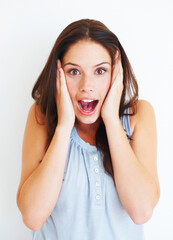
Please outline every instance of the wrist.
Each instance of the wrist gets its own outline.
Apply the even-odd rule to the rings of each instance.
[[[55,131],[58,132],[63,132],[63,134],[65,134],[69,136],[71,133],[73,126],[62,124],[58,124]]]
[[[107,118],[102,118],[105,125],[105,127],[110,126],[110,128],[112,124],[118,125],[121,121],[120,120],[119,116],[115,117],[117,116],[110,117],[112,116],[108,116]]]

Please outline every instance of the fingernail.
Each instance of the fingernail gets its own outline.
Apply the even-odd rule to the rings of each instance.
[[[61,77],[61,69],[59,67],[59,77]]]
[[[115,55],[115,59],[117,59],[119,55],[118,49]]]
[[[57,61],[57,66],[59,70],[61,67],[61,63],[59,59]]]

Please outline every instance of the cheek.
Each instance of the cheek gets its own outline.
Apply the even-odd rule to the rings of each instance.
[[[66,77],[66,84],[69,95],[73,103],[75,102],[73,101],[75,101],[78,90],[78,81],[76,81],[73,79]]]
[[[75,87],[72,81],[70,81],[67,77],[66,79],[66,84],[69,94],[71,98],[72,99],[73,99],[73,95],[75,90]]]
[[[105,81],[102,81],[99,85],[99,90],[103,98],[105,98],[106,95],[110,88],[111,82],[111,77],[109,78],[103,80]]]

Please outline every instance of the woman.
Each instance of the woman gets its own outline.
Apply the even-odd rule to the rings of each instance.
[[[159,198],[159,186],[156,161],[157,153],[157,141],[154,111],[150,103],[143,100],[138,100],[138,87],[129,62],[124,50],[116,36],[104,25],[99,21],[84,19],[74,22],[65,28],[58,38],[50,54],[49,58],[32,91],[32,96],[35,100],[29,111],[23,142],[22,169],[21,178],[17,196],[18,206],[22,214],[24,223],[33,231],[33,239],[61,239],[65,240],[72,239],[89,239],[100,240],[104,239],[137,240],[143,239],[142,224],[149,220]]]

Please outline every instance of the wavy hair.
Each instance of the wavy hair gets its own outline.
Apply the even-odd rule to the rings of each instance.
[[[129,107],[132,107],[133,113],[127,115],[134,115],[136,112],[136,105],[138,98],[138,85],[133,72],[129,61],[123,48],[115,34],[108,29],[104,24],[99,21],[91,19],[83,19],[74,22],[68,25],[61,33],[57,39],[50,54],[46,64],[38,78],[33,88],[32,92],[32,96],[36,103],[36,105],[39,105],[40,109],[46,120],[44,124],[46,124],[47,131],[48,137],[45,151],[48,148],[53,137],[58,120],[57,110],[55,97],[56,95],[56,81],[57,63],[57,59],[60,59],[62,61],[65,54],[67,52],[71,45],[76,43],[80,40],[84,39],[93,41],[100,44],[107,49],[110,55],[112,60],[112,65],[114,62],[114,56],[117,50],[120,52],[122,65],[123,69],[123,84],[124,86],[121,98],[119,110],[119,117],[125,115],[124,110]],[[102,121],[97,131],[96,136],[96,145],[103,154],[103,165],[106,172],[111,175],[114,181],[114,176],[112,163],[109,148],[104,122]],[[127,135],[128,138],[131,139],[131,137]]]

